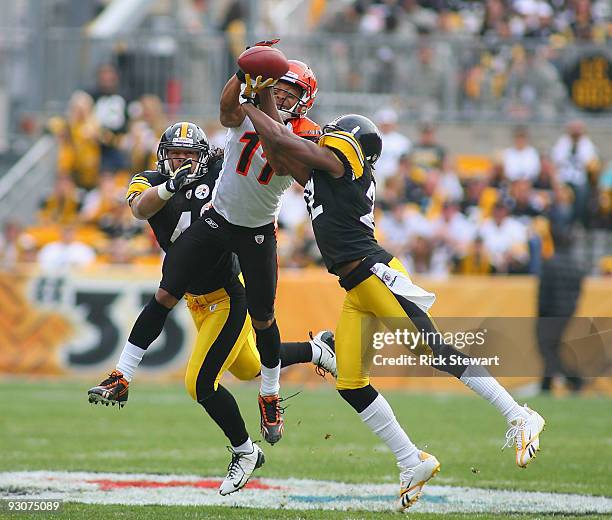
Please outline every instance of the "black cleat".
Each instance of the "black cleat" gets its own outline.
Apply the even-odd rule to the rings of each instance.
[[[258,398],[261,420],[261,432],[265,441],[272,445],[279,441],[282,437],[284,429],[284,422],[282,416],[282,409],[280,406],[280,400],[278,395],[268,396],[259,395]]]
[[[88,398],[90,403],[94,404],[101,403],[107,406],[110,404],[113,405],[118,404],[120,409],[125,405],[128,399],[128,392],[129,382],[126,380],[121,372],[117,370],[113,370],[107,379],[103,380],[99,385],[88,390]]]

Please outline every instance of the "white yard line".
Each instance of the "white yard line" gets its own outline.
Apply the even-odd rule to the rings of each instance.
[[[334,482],[296,479],[254,479],[240,492],[223,498],[217,493],[221,480],[217,477],[170,475],[99,473],[80,472],[25,471],[21,472],[0,472],[0,498],[52,498],[81,503],[138,505],[153,504],[168,505],[206,505],[296,509],[351,510],[383,511],[393,509],[399,487],[391,484],[350,484]],[[612,513],[612,497],[601,497],[571,494],[498,490],[450,486],[428,485],[421,500],[410,510],[418,512],[561,513]]]

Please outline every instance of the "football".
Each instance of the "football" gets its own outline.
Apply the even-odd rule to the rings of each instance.
[[[270,78],[279,79],[289,71],[289,63],[285,55],[278,49],[266,46],[254,46],[244,51],[238,58],[238,65],[242,71],[249,74],[253,77],[261,76],[265,79]]]

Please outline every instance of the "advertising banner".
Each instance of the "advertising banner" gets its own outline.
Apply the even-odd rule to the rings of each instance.
[[[87,375],[97,378],[114,367],[135,320],[142,308],[155,292],[159,281],[159,267],[128,267],[99,267],[56,274],[46,274],[33,269],[19,269],[14,272],[0,272],[0,374],[62,375],[69,376]],[[508,370],[492,369],[500,376],[532,379],[538,375],[542,365],[538,347],[538,328],[536,317],[537,280],[530,277],[452,277],[444,280],[418,279],[419,283],[437,296],[432,312],[442,332],[466,332],[488,328],[487,344],[493,355],[515,353],[512,366],[507,360]],[[276,306],[277,317],[283,341],[306,341],[309,331],[334,330],[345,294],[333,276],[318,270],[281,270]],[[605,376],[607,368],[610,319],[601,319],[612,315],[612,279],[593,278],[586,281],[577,314],[584,318],[568,327],[572,357],[581,352],[591,359],[579,363],[588,363],[589,377]],[[182,301],[169,315],[161,336],[150,347],[140,366],[139,376],[181,381],[195,335],[195,327],[185,305]],[[373,364],[372,374],[385,380],[383,384],[426,387],[425,377],[414,383],[414,375],[434,375],[427,371],[418,372]],[[315,382],[319,379],[309,367],[290,368],[285,377],[294,382]],[[396,340],[384,349],[374,348],[373,353],[399,359],[406,353]],[[528,354],[533,360],[526,371],[518,358]],[[437,376],[435,386],[453,384]],[[514,351],[512,337],[522,344]],[[404,322],[395,324],[400,331],[406,328]],[[590,338],[589,348],[579,346]],[[594,337],[599,348],[592,347]],[[593,322],[592,315],[601,317]],[[495,286],[494,298],[490,291]]]

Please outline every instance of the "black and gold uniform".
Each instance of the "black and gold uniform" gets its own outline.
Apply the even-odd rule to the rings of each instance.
[[[252,445],[237,403],[232,395],[219,381],[227,369],[236,377],[243,380],[254,379],[261,371],[261,362],[247,308],[246,291],[240,275],[236,259],[231,251],[218,257],[216,262],[205,266],[197,261],[199,252],[211,248],[210,241],[204,237],[193,243],[189,238],[197,223],[208,218],[206,209],[220,173],[221,153],[211,152],[206,135],[197,124],[185,121],[173,124],[162,134],[157,152],[157,170],[135,174],[129,186],[126,197],[136,216],[154,214],[149,221],[160,244],[167,253],[164,258],[161,288],[142,309],[133,326],[115,370],[110,376],[88,392],[90,402],[114,402],[125,403],[130,379],[147,349],[160,335],[170,310],[184,296],[198,333],[186,370],[185,382],[188,392],[223,431],[233,448],[240,448],[239,452],[233,452],[230,468],[240,467],[241,456],[250,456],[254,464],[261,465],[264,460],[260,450]],[[332,337],[321,333],[311,341],[283,345],[283,366],[313,362],[326,369],[335,370]],[[163,283],[178,271],[190,292],[183,291],[171,298],[172,293]],[[232,479],[235,474],[232,468],[227,479]]]
[[[222,165],[222,158],[212,160],[208,167],[208,173],[182,189],[173,197],[168,200],[164,207],[148,220],[159,244],[166,253],[173,242],[194,222],[199,219],[204,210],[208,207],[213,189]],[[212,268],[200,273],[194,273],[187,291],[192,294],[204,294],[218,289],[230,283],[240,272],[238,263],[235,255],[225,253]],[[157,186],[166,182],[167,177],[156,171],[146,171],[133,176],[126,195],[129,204],[136,195],[152,186]],[[165,266],[165,269],[179,269],[175,266]]]
[[[336,274],[336,269],[344,263],[384,251],[374,237],[374,219],[373,210],[376,185],[370,164],[364,160],[363,153],[359,144],[350,133],[339,130],[324,134],[319,144],[330,148],[342,161],[347,172],[343,177],[335,178],[323,171],[314,170],[305,188],[304,194],[312,220],[316,240],[327,268],[332,273]]]
[[[185,299],[198,333],[186,371],[185,382],[188,391],[194,400],[199,400],[212,389],[216,390],[221,377],[227,369],[240,380],[250,380],[257,376],[260,370],[260,360],[253,336],[250,317],[246,311],[246,299],[244,287],[239,277],[240,269],[235,255],[228,253],[221,257],[215,266],[205,271],[193,272]],[[162,249],[167,252],[182,233],[194,222],[198,220],[208,204],[222,164],[222,158],[210,158],[207,174],[190,183],[168,200],[164,207],[148,220]],[[133,176],[125,198],[131,203],[138,194],[153,186],[157,186],[166,182],[168,177],[156,171],[146,171]],[[175,265],[164,265],[164,272],[182,270],[180,261]]]
[[[345,174],[338,179],[323,171],[313,171],[305,189],[304,194],[312,220],[315,237],[325,263],[330,272],[338,274],[338,269],[350,262],[360,260],[359,265],[338,281],[347,292],[336,331],[337,390],[356,390],[369,386],[369,373],[373,352],[371,343],[363,341],[362,330],[366,318],[377,317],[384,323],[386,318],[407,318],[414,329],[436,332],[435,325],[428,315],[424,301],[433,303],[434,296],[412,284],[406,270],[399,260],[384,250],[374,239],[374,202],[375,182],[371,167],[380,155],[382,142],[376,126],[367,118],[355,114],[339,118],[326,127],[318,145],[331,149],[344,164]],[[440,352],[444,345],[422,345],[426,352]],[[411,298],[412,293],[419,298]]]

